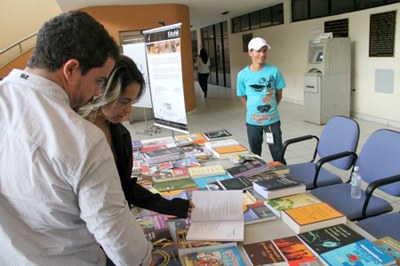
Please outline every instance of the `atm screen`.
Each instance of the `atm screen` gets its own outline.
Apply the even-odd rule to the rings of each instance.
[[[314,61],[318,62],[322,62],[323,60],[323,51],[318,51],[317,53]]]

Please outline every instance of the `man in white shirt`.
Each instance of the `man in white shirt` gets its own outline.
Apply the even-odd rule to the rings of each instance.
[[[0,84],[0,265],[105,265],[106,259],[104,252],[116,265],[150,265],[152,248],[128,207],[123,194],[112,153],[103,133],[95,126],[78,115],[75,111],[94,96],[99,95],[101,87],[105,84],[118,55],[118,47],[102,25],[84,12],[75,11],[62,14],[46,22],[39,32],[34,53],[24,71],[14,69]]]

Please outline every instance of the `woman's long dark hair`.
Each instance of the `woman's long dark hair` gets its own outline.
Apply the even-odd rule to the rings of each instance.
[[[199,55],[202,60],[204,64],[206,64],[208,60],[208,55],[205,49],[203,48],[201,48],[200,53],[200,55]]]

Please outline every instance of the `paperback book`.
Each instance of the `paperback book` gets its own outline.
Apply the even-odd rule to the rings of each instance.
[[[257,160],[250,160],[248,161],[247,161],[242,164],[231,167],[226,169],[227,172],[232,176],[236,178],[237,177],[246,177],[258,174],[263,172],[268,171],[269,167],[264,163],[261,162]]]
[[[276,217],[273,212],[268,209],[264,204],[263,202],[254,202],[256,203],[247,204],[243,203],[243,209],[244,221],[245,225],[250,224],[252,224],[262,222],[276,219]]]
[[[388,236],[381,238],[374,241],[375,246],[376,245],[382,250],[389,255],[393,257],[396,261],[397,265],[400,265],[400,241],[398,241]]]
[[[238,145],[227,146],[221,147],[212,148],[211,151],[214,157],[215,157],[222,160],[222,159],[226,159],[232,156],[237,155],[244,155],[249,154],[249,150],[245,147],[242,145],[238,144]]]
[[[165,216],[160,214],[154,214],[145,216],[137,217],[137,221],[144,231],[146,238],[152,243],[153,247],[152,255],[155,265],[162,265],[175,266],[182,265],[179,258],[178,249],[176,244],[171,236]]]
[[[284,257],[287,262],[287,265],[292,266],[308,265],[311,263],[317,263],[317,258],[309,248],[296,236],[289,236],[291,237],[280,238],[272,240],[273,242]]]
[[[229,138],[233,135],[226,130],[224,128],[223,130],[219,130],[209,131],[203,132],[203,134],[207,140],[219,140],[225,138]]]
[[[321,200],[308,193],[301,193],[299,194],[291,195],[268,200],[265,201],[265,205],[272,211],[273,211],[276,216],[281,217],[281,212],[285,210],[296,208],[318,203],[321,203]]]
[[[153,182],[155,183],[171,181],[182,179],[190,179],[190,177],[189,172],[187,168],[172,168],[174,169],[169,169],[161,171],[156,172],[153,177]]]
[[[239,142],[231,138],[226,139],[218,140],[217,140],[206,142],[204,145],[205,148],[211,151],[212,149],[222,147],[230,146],[239,145]]]
[[[265,241],[248,244],[244,244],[242,245],[244,252],[248,259],[251,263],[251,265],[256,266],[267,265],[282,266],[287,265],[286,260],[271,240],[267,240]]]
[[[176,236],[178,248],[178,252],[180,256],[190,253],[202,251],[212,249],[217,249],[225,247],[236,246],[236,242],[228,242],[204,240],[192,241],[187,240],[187,236],[188,228],[179,228],[177,229],[176,230]]]
[[[215,249],[211,249],[187,254],[183,256],[184,261],[186,266],[194,266],[205,265],[214,266],[225,265],[246,266],[236,246],[232,246],[230,247]]]
[[[339,265],[366,265],[370,266],[381,265],[393,265],[395,262],[394,258],[387,254],[373,243],[363,237],[345,224],[337,225],[310,231],[299,234],[304,243],[308,245],[321,260],[326,265],[330,265],[334,266]]]
[[[196,179],[194,178],[213,176],[220,175],[224,175],[226,172],[223,166],[221,165],[210,165],[206,166],[201,166],[188,168],[191,178]]]
[[[181,158],[184,152],[182,148],[180,147],[170,147],[172,148],[160,149],[162,150],[157,150],[150,152],[144,152],[143,155],[145,159],[148,164],[155,164],[168,161],[172,161],[177,160]]]
[[[191,139],[194,145],[195,144],[203,144],[209,141],[205,138],[203,134],[199,133],[194,133],[192,134],[187,134],[176,136],[175,135],[175,140],[178,141],[180,141],[186,139]]]
[[[228,179],[233,179],[231,178],[233,177],[228,174],[224,174],[222,175],[218,175],[203,177],[198,177],[193,179],[194,181],[197,185],[199,189],[215,190],[219,190],[217,189],[211,189],[209,188],[213,188],[213,184],[216,182]]]
[[[162,182],[158,182],[153,184],[153,187],[160,192],[175,190],[187,189],[190,188],[197,187],[196,183],[194,182],[192,178],[187,178],[183,179],[173,180]]]
[[[263,180],[253,182],[253,187],[255,191],[256,191],[266,199],[272,199],[285,196],[302,193],[306,192],[306,187],[303,183],[296,180],[286,175],[270,174],[270,178],[266,178]]]
[[[193,191],[192,198],[192,202],[196,207],[192,209],[191,224],[187,236],[187,240],[203,240],[226,241],[243,241],[244,237],[244,220],[242,208],[243,196],[242,191],[231,190],[233,191]]]
[[[343,223],[344,225],[346,222],[346,216],[342,213],[335,209],[327,203],[323,202],[296,208],[289,209],[282,211],[282,221],[284,222],[297,234],[308,231],[326,227]]]

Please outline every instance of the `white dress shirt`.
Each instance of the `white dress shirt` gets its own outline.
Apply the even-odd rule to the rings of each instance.
[[[51,81],[24,71],[14,70],[0,83],[0,265],[105,265],[105,256],[98,244],[117,265],[148,265],[150,261],[152,246],[145,238],[144,234],[128,207],[122,191],[118,175],[110,148],[103,134],[98,128],[75,113],[70,107],[67,95],[63,89]]]

